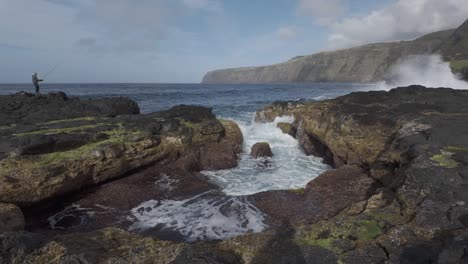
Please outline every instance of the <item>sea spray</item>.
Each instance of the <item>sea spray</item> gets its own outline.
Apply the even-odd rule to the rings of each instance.
[[[260,192],[272,190],[282,190],[303,188],[307,183],[326,170],[330,169],[329,165],[324,164],[321,158],[306,155],[302,152],[296,139],[287,134],[285,134],[276,126],[280,122],[293,123],[294,117],[279,117],[270,123],[244,122],[238,121],[239,126],[244,136],[244,140],[243,153],[240,158],[239,166],[233,169],[217,171],[204,171],[202,173],[209,177],[214,183],[221,187],[225,194],[237,196],[254,194]],[[251,147],[257,142],[269,142],[274,156],[266,159],[262,158],[258,159],[254,159],[249,155]],[[264,166],[266,160],[268,166]]]
[[[457,76],[452,73],[449,63],[442,60],[441,56],[437,55],[416,55],[414,56],[410,56],[406,59],[392,67],[386,81],[382,82],[377,85],[377,89],[388,90],[395,87],[403,87],[413,85],[421,85],[434,88],[443,87],[458,89],[468,89],[468,83],[457,78]]]

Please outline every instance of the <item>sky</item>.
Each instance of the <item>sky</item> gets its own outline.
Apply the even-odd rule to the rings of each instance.
[[[36,71],[42,76],[55,68],[46,78],[46,82],[65,83],[198,83],[207,71],[221,68],[266,65],[285,61],[296,56],[378,42],[409,40],[430,32],[457,27],[468,18],[468,0],[0,0],[0,83],[29,83],[32,73]]]

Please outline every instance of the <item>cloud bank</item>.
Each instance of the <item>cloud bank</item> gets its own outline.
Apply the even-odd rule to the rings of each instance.
[[[468,17],[468,2],[465,0],[399,0],[380,9],[375,10],[364,16],[350,17],[337,20],[329,25],[332,32],[329,38],[329,49],[345,48],[368,43],[383,42],[413,39],[422,35],[433,32],[457,27],[463,23]],[[330,5],[334,7],[336,3],[331,2]]]

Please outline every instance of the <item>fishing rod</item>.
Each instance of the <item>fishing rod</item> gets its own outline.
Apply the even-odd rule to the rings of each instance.
[[[60,64],[59,62],[58,64],[57,64],[48,72],[43,76],[41,77],[45,79],[46,75],[47,76],[55,70]]]

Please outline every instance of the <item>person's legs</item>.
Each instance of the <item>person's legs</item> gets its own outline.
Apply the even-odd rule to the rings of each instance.
[[[35,85],[36,94],[38,94],[40,89],[39,85],[37,83],[33,84]]]

